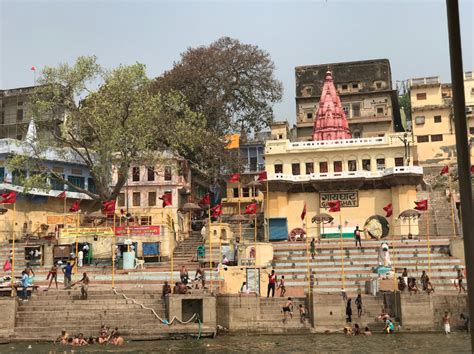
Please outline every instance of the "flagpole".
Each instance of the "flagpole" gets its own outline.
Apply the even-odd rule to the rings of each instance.
[[[309,235],[309,225],[307,221],[307,213],[305,213],[305,218],[304,218],[306,226],[306,249],[307,267],[308,287],[308,296],[310,296],[311,288],[311,280],[310,259],[309,247],[308,243]]]
[[[11,288],[12,286],[11,295],[13,298],[15,295],[15,289],[14,285],[15,281],[14,271],[15,259],[15,234],[16,214],[16,200],[13,204],[13,215],[12,236],[12,252],[11,273]]]
[[[114,208],[114,212],[113,223],[114,223],[113,227],[113,231],[112,250],[112,289],[116,288],[115,287],[115,257],[116,237],[116,219],[115,210]]]
[[[452,189],[452,181],[451,174],[448,174],[449,190],[450,197],[451,217],[452,224],[453,236],[454,237],[457,235],[455,223],[454,210],[454,205],[453,201],[454,201]]]
[[[340,230],[340,239],[341,259],[341,269],[342,283],[342,287],[345,292],[345,283],[344,264],[344,254],[343,239],[342,220],[342,211],[340,208],[339,212]]]
[[[269,199],[269,192],[268,179],[266,181],[266,204],[265,209],[266,219],[266,223],[264,223],[265,229],[265,236],[268,243],[269,241]],[[268,176],[266,177],[268,178]],[[265,221],[265,218],[264,219]]]
[[[427,206],[426,215],[426,221],[427,227],[426,225],[427,231],[427,239],[428,257],[428,272],[430,279],[431,277],[431,255],[430,238],[430,234],[429,215],[429,210]]]
[[[170,242],[171,240],[173,241],[171,245],[170,246],[170,283],[172,286],[174,278],[174,276],[173,278],[174,266],[174,248],[176,240],[175,241],[174,232],[172,235],[172,231],[170,225],[167,226],[169,226],[170,234]],[[169,217],[169,213],[168,216],[166,217]]]
[[[392,234],[392,239],[393,247],[392,245],[393,251],[393,256],[394,274],[394,293],[397,289],[397,275],[395,259],[395,232],[394,228],[391,228]],[[391,216],[391,222],[393,225],[393,213]]]
[[[212,249],[211,230],[211,209],[209,204],[208,215],[208,225],[209,245],[209,254],[210,274],[210,288],[212,294],[213,286],[213,274],[212,255]]]

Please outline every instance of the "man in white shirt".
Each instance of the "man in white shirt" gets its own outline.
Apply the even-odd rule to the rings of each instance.
[[[78,253],[78,267],[82,267],[83,265],[83,258],[84,254],[82,250],[81,249]]]

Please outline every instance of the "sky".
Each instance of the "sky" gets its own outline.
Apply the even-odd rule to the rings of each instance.
[[[275,119],[295,122],[295,91],[294,68],[298,66],[381,58],[389,58],[391,65],[393,86],[399,80],[428,76],[440,76],[443,82],[450,82],[449,52],[445,0],[401,0],[369,0],[259,1],[142,1],[138,0],[120,1],[104,0],[100,1],[0,0],[0,89],[30,86],[34,81],[31,67],[41,68],[66,62],[72,64],[79,55],[96,55],[103,66],[112,68],[120,64],[145,63],[149,77],[157,77],[171,67],[186,48],[209,44],[223,35],[238,39],[242,42],[256,45],[269,52],[276,66],[275,78],[283,82],[284,91],[283,101],[274,105]],[[474,38],[474,0],[460,0],[460,12],[464,70],[468,71],[474,68],[473,48]]]

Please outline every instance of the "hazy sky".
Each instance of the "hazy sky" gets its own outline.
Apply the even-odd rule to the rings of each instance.
[[[72,1],[20,1],[0,0],[1,73],[0,89],[33,85],[33,75],[29,68],[34,65],[39,69],[45,66],[53,66],[60,62],[73,62],[78,55],[96,55],[103,66],[112,67],[121,63],[128,64],[138,61],[147,65],[149,76],[156,76],[169,69],[187,47],[207,44],[222,36],[229,36],[256,45],[270,53],[277,67],[276,77],[284,83],[284,100],[275,106],[275,119],[295,122],[294,85],[294,66],[379,58],[388,58],[391,63],[393,82],[414,77],[440,75],[444,83],[450,81],[449,57],[445,1],[395,1],[324,0],[320,1],[140,1]],[[474,0],[461,1],[460,7],[465,71],[473,69],[473,22]]]

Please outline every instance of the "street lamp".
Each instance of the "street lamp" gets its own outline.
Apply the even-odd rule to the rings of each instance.
[[[409,166],[410,162],[410,142],[408,139],[408,135],[405,131],[403,139],[399,136],[397,136],[403,143],[404,144],[405,152],[405,162],[406,166]]]

